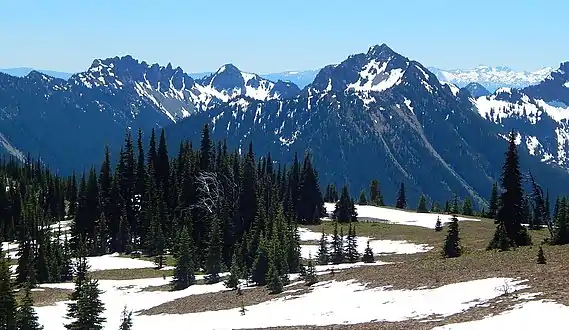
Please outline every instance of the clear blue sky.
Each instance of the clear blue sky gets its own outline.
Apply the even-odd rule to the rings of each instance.
[[[93,59],[128,54],[147,62],[178,65],[188,72],[213,71],[225,63],[233,63],[242,70],[262,73],[315,68],[341,61],[351,54],[365,52],[370,45],[386,43],[396,51],[427,66],[446,68],[470,68],[480,64],[509,66],[515,69],[532,70],[544,66],[557,67],[560,62],[569,60],[569,45],[566,41],[566,16],[569,11],[569,0],[490,1],[425,0],[407,1],[359,0],[345,1],[328,0],[236,1],[213,0],[155,1],[100,0],[96,1],[56,0],[45,1],[19,0],[0,3],[0,67],[30,67],[72,72],[83,71],[91,64]]]

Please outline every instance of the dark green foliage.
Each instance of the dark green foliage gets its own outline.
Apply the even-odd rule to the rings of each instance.
[[[344,186],[342,189],[341,195],[339,200],[336,204],[333,214],[333,217],[337,222],[344,223],[354,222],[357,221],[357,212],[354,204],[349,194],[348,187]]]
[[[362,262],[367,263],[375,263],[373,251],[370,245],[368,240],[366,248],[363,255],[362,256]]]
[[[553,240],[553,244],[559,245],[568,244],[569,242],[569,208],[566,197],[563,197],[556,202],[554,214],[555,226]]]
[[[365,191],[362,190],[360,193],[358,203],[360,205],[367,205],[368,203],[368,201],[366,197]]]
[[[121,323],[119,329],[120,330],[131,330],[132,328],[132,311],[128,310],[126,306],[125,306],[121,314]]]
[[[498,186],[497,182],[495,182],[492,187],[492,190],[491,195],[489,201],[489,210],[487,214],[487,217],[493,219],[495,218],[499,207]]]
[[[336,203],[338,199],[338,193],[335,185],[333,184],[329,184],[326,189],[325,197],[324,198],[325,202],[332,203]]]
[[[473,211],[472,203],[470,198],[467,196],[464,201],[464,203],[462,209],[462,214],[468,216],[472,216],[474,212]]]
[[[384,202],[383,197],[381,193],[379,181],[375,179],[373,179],[370,184],[370,201],[371,205],[380,206],[385,206]]]
[[[261,235],[261,237],[253,265],[251,272],[252,281],[258,285],[266,285],[266,275],[268,271],[269,265],[269,256],[267,244],[266,240],[265,235]]]
[[[458,219],[454,216],[453,216],[448,226],[448,230],[443,249],[443,255],[448,258],[460,257],[462,251],[460,243],[459,230]]]
[[[353,263],[357,262],[360,258],[360,255],[358,251],[357,241],[356,226],[351,224],[350,225],[348,230],[348,234],[346,240],[346,244],[344,254],[348,262]]]
[[[297,208],[298,222],[304,224],[320,224],[320,218],[325,215],[324,203],[318,181],[318,175],[312,165],[311,157],[307,154],[304,158],[303,167],[300,176],[300,183],[298,191],[298,200],[303,201],[297,204]]]
[[[537,259],[537,263],[540,264],[546,264],[546,258],[544,254],[544,252],[542,246],[540,246],[538,252]]]
[[[15,330],[17,329],[16,324],[17,306],[15,296],[8,259],[4,257],[3,253],[0,249],[0,329]],[[1,250],[1,243],[0,248]]]
[[[193,244],[190,234],[185,226],[179,236],[176,252],[176,264],[172,281],[172,286],[174,290],[181,290],[195,284],[195,270],[193,256]]]
[[[519,162],[515,140],[515,135],[512,131],[509,138],[509,146],[506,155],[506,159],[502,168],[501,183],[503,191],[499,199],[500,203],[495,222],[499,225],[502,225],[511,246],[522,246],[531,244],[531,239],[526,229],[522,225],[524,215],[523,208],[523,203],[524,195],[521,180],[521,173],[519,167]],[[489,248],[497,248],[501,245],[497,242],[490,242]],[[494,235],[495,239],[501,235]],[[501,230],[498,225],[497,230]]]
[[[509,248],[515,246],[508,237],[504,226],[503,223],[498,223],[497,227],[492,240],[487,248],[487,250],[496,249],[500,251],[507,251],[511,249]]]
[[[428,211],[426,203],[426,199],[424,195],[421,195],[419,201],[417,208],[417,212],[420,213],[427,213]]]
[[[441,221],[439,216],[437,216],[437,220],[435,226],[435,231],[439,232],[443,230],[442,222]]]
[[[69,330],[82,330],[86,329],[93,330],[102,330],[105,318],[100,315],[104,312],[104,305],[99,297],[102,292],[98,287],[98,281],[87,277],[81,286],[81,290],[78,294],[77,300],[68,305],[68,318],[73,319],[70,323],[65,325],[65,328]],[[74,308],[70,307],[74,304]]]
[[[330,256],[330,261],[334,264],[339,264],[344,263],[345,259],[343,247],[343,237],[342,233],[338,233],[338,222],[335,222],[334,226],[334,230],[332,238]]]
[[[330,259],[329,254],[330,256],[330,251],[329,251],[327,238],[325,234],[323,228],[322,231],[322,235],[319,243],[319,247],[317,255],[317,264],[322,265],[326,265],[329,263]]]
[[[396,203],[395,207],[399,209],[406,209],[407,205],[407,203],[405,189],[405,188],[403,181],[400,185],[399,192],[398,190],[397,196]]]
[[[318,282],[318,278],[316,272],[315,266],[312,260],[312,256],[310,254],[308,260],[306,269],[306,273],[304,277],[305,285],[310,286]]]
[[[220,228],[218,217],[214,217],[212,221],[212,225],[210,235],[210,241],[208,246],[208,250],[206,266],[206,283],[215,283],[219,282],[220,278],[219,274],[222,269],[222,246]]]
[[[454,194],[451,206],[451,208],[450,212],[453,214],[459,214],[460,212],[460,204],[458,200],[458,196],[455,194]]]
[[[230,274],[229,276],[224,283],[226,287],[233,289],[237,289],[237,288],[239,284],[239,279],[241,275],[241,272],[239,268],[238,259],[236,251],[233,255],[232,262],[230,270]]]
[[[31,285],[28,284],[24,286],[24,296],[19,307],[17,315],[17,329],[22,330],[40,330],[44,328],[39,323],[37,315],[33,307],[33,300],[31,296]]]

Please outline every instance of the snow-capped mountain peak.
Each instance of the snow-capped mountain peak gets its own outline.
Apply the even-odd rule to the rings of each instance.
[[[232,64],[225,64],[214,73],[210,75],[198,80],[198,83],[206,90],[215,95],[221,100],[225,102],[239,96],[243,96],[258,100],[265,101],[275,99],[289,98],[298,94],[301,90],[294,83],[276,82],[263,78],[256,74],[244,72],[240,70]]]
[[[541,68],[535,71],[517,71],[505,66],[499,66],[493,67],[484,65],[480,65],[473,69],[459,69],[447,70],[430,67],[429,69],[436,75],[439,80],[443,81],[450,82],[460,87],[464,87],[470,83],[474,82],[484,86],[487,90],[493,91],[501,87],[521,88],[538,83],[548,76],[553,69],[549,67]]]

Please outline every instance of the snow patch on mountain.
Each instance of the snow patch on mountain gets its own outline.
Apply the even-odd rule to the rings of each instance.
[[[358,72],[360,77],[356,82],[347,85],[346,90],[365,91],[372,91],[381,92],[390,88],[399,83],[403,75],[404,71],[400,68],[394,69],[390,71],[386,71],[387,66],[390,61],[381,63],[380,61],[373,60],[365,65],[362,71]]]

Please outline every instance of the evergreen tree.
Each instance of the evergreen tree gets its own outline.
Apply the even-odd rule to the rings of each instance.
[[[436,232],[439,232],[443,230],[442,222],[441,221],[439,216],[437,216],[437,222],[436,220],[435,228],[434,228]]]
[[[283,288],[283,283],[281,275],[279,273],[279,268],[277,254],[277,246],[273,245],[272,252],[271,250],[269,261],[269,267],[266,281],[268,289],[271,294],[277,294],[282,292]]]
[[[458,220],[454,215],[449,223],[447,236],[445,240],[443,251],[444,256],[448,258],[459,257],[462,253],[460,244],[459,231]]]
[[[324,232],[324,227],[322,227],[322,235],[320,240],[319,247],[317,255],[317,263],[320,265],[326,265],[328,264],[330,260],[329,255],[330,253],[328,248],[328,244],[326,236]]]
[[[132,328],[132,311],[128,310],[126,306],[125,306],[121,314],[121,323],[119,329],[120,330],[131,330]]]
[[[379,206],[384,206],[383,196],[381,194],[379,181],[375,179],[373,179],[370,184],[370,202],[372,205]]]
[[[426,204],[426,199],[424,195],[422,194],[420,197],[417,209],[418,214],[419,213],[426,213],[428,212]]]
[[[348,262],[353,263],[357,262],[360,258],[360,255],[357,248],[357,237],[355,224],[353,227],[350,223],[350,225],[348,231],[346,248],[345,249],[345,258],[346,258]]]
[[[220,228],[219,220],[215,215],[213,218],[207,257],[206,268],[206,282],[211,284],[219,282],[220,278],[219,273],[221,272],[222,262],[222,246]]]
[[[102,292],[98,287],[98,281],[87,277],[81,286],[77,301],[68,305],[68,318],[73,319],[70,323],[65,325],[65,328],[69,330],[82,330],[86,329],[93,330],[102,330],[105,318],[100,315],[104,312],[104,305],[99,297]],[[75,308],[71,308],[72,304],[74,304]]]
[[[367,205],[368,203],[365,193],[366,192],[362,190],[360,193],[359,198],[358,204],[361,205]]]
[[[454,214],[459,214],[460,212],[460,207],[458,199],[458,196],[455,194],[454,194],[451,207],[451,213]]]
[[[336,204],[333,214],[333,218],[338,222],[342,223],[355,222],[357,221],[357,212],[354,204],[349,194],[347,185],[342,188],[341,196],[339,200]]]
[[[362,261],[365,263],[371,263],[375,262],[373,253],[368,240],[367,245],[367,246],[362,257]]]
[[[305,285],[310,286],[318,282],[318,278],[316,273],[316,269],[314,263],[313,263],[311,254],[309,254],[309,256],[306,269],[306,274],[304,277]]]
[[[15,330],[17,329],[16,321],[17,311],[17,306],[11,276],[8,259],[4,257],[0,243],[0,329]]]
[[[465,199],[462,210],[462,214],[468,216],[472,216],[474,212],[473,211],[472,203],[469,197],[467,196]]]
[[[254,283],[261,286],[266,284],[266,275],[268,271],[269,265],[269,259],[266,239],[264,234],[261,234],[261,236],[255,259],[253,265],[251,272],[251,278]]]
[[[553,244],[558,245],[569,244],[569,215],[567,201],[566,197],[562,197],[556,204],[555,219],[555,227],[554,231]]]
[[[498,209],[499,204],[498,206],[499,201],[498,196],[498,184],[495,182],[492,187],[492,190],[490,199],[489,210],[487,216],[487,217],[491,219],[495,219]]]
[[[342,234],[338,234],[338,222],[334,222],[334,232],[332,238],[332,244],[331,242],[332,248],[330,259],[333,264],[340,264],[344,262],[345,258],[343,248],[343,239]]]
[[[190,234],[185,226],[179,236],[177,247],[176,256],[176,263],[172,283],[173,290],[181,290],[195,284],[195,274],[193,256],[193,248]]]
[[[19,307],[17,315],[17,329],[22,330],[40,330],[44,328],[39,323],[37,315],[33,307],[33,300],[31,296],[31,285],[27,283],[24,287],[24,296]]]
[[[233,255],[232,260],[229,277],[227,278],[225,282],[225,286],[232,289],[237,289],[237,288],[239,284],[239,279],[241,275],[241,272],[239,268],[239,264],[237,254],[237,250],[235,250]]]
[[[400,188],[397,195],[396,205],[395,207],[399,209],[405,209],[407,206],[406,196],[405,191],[405,187],[403,181],[400,185]]]
[[[546,259],[541,244],[538,251],[537,259],[537,263],[540,264],[546,264]]]
[[[32,286],[36,284],[36,279],[35,270],[33,269],[34,263],[35,258],[34,258],[31,240],[30,238],[25,238],[24,240],[20,240],[17,253],[18,259],[18,264],[16,270],[16,284],[22,285],[28,281]]]
[[[523,215],[523,197],[524,195],[521,183],[521,173],[519,167],[519,162],[515,140],[515,136],[512,131],[509,138],[509,145],[505,162],[502,168],[501,183],[503,191],[500,197],[500,206],[497,213],[495,223],[502,224],[510,243],[516,246],[531,245],[531,240],[527,231],[522,225]],[[491,242],[489,245],[490,248],[498,248],[498,242]],[[499,235],[495,235],[497,238]]]

